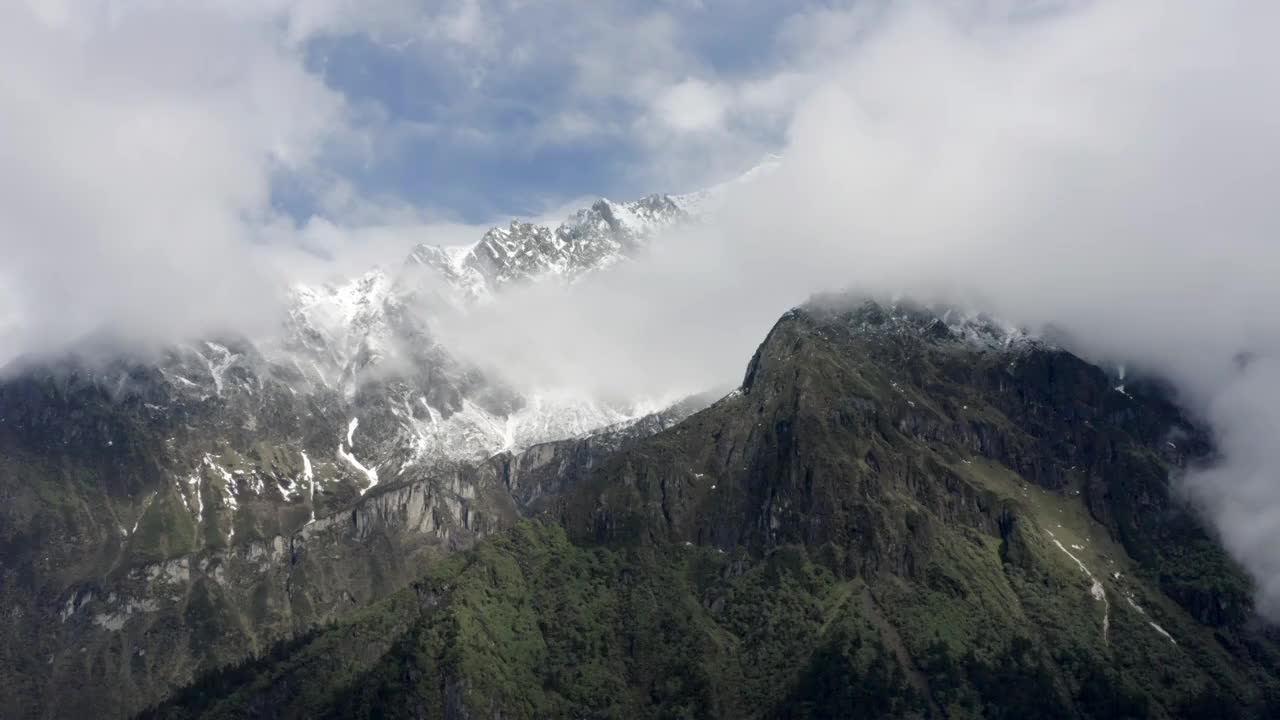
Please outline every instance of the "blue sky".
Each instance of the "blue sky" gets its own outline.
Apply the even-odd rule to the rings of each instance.
[[[546,217],[598,196],[620,199],[697,189],[741,174],[767,154],[794,150],[798,109],[842,92],[868,39],[898,16],[938,6],[962,18],[1004,5],[1043,5],[1045,0],[978,0],[949,3],[890,3],[886,0],[808,0],[783,4],[748,0],[351,0],[21,0],[0,4],[0,107],[6,143],[0,145],[0,247],[12,261],[0,269],[0,328],[16,322],[28,334],[66,339],[107,318],[185,326],[225,319],[229,302],[249,317],[286,277],[330,275],[400,260],[414,243],[458,244],[474,241],[488,226],[516,216]],[[873,89],[892,74],[871,77]]]
[[[416,19],[433,27],[417,33],[413,22],[370,28],[348,27],[316,34],[305,41],[306,66],[351,105],[356,126],[368,134],[357,152],[345,146],[328,157],[331,168],[371,197],[395,198],[460,221],[479,222],[508,215],[530,215],[582,196],[631,197],[655,191],[684,191],[747,168],[783,143],[785,113],[750,115],[725,96],[717,117],[674,126],[653,118],[654,104],[663,92],[684,82],[703,84],[729,96],[739,84],[766,81],[801,61],[802,48],[789,47],[785,35],[799,18],[831,7],[828,3],[764,3],[739,0],[708,0],[701,2],[500,3],[470,2],[436,3]],[[314,210],[296,184],[284,183],[276,202],[298,216]],[[453,32],[439,32],[452,21]]]
[[[794,108],[809,93],[831,56],[853,45],[877,0],[815,0],[786,4],[737,0],[204,0],[17,0],[0,4],[0,114],[6,143],[0,144],[0,246],[9,261],[0,271],[0,331],[29,343],[59,342],[111,318],[158,328],[223,321],[230,308],[250,317],[285,276],[333,274],[397,260],[416,242],[473,242],[486,225],[518,216],[543,216],[594,196],[622,199],[695,189],[740,173],[783,145]]]

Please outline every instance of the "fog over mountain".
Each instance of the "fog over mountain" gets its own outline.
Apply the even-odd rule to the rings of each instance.
[[[1272,90],[1280,69],[1272,38],[1280,13],[1274,3],[1125,0],[1117,2],[1013,3],[1016,12],[998,12],[985,3],[898,3],[885,10],[829,9],[798,16],[787,29],[796,48],[780,105],[788,117],[782,160],[725,189],[701,221],[658,237],[647,256],[583,278],[572,287],[541,283],[440,321],[439,333],[458,351],[525,386],[574,388],[624,398],[687,392],[738,381],[744,360],[779,313],[819,290],[846,289],[954,303],[1036,329],[1051,325],[1065,331],[1076,351],[1128,374],[1153,373],[1173,380],[1185,405],[1210,423],[1222,456],[1181,480],[1258,583],[1261,609],[1280,619],[1280,444],[1280,327],[1271,309],[1280,303],[1280,212],[1272,196],[1280,180],[1280,99]],[[396,263],[418,241],[447,245],[477,240],[484,228],[442,219],[402,204],[346,195],[343,182],[323,173],[326,200],[343,221],[294,220],[272,203],[272,179],[280,167],[306,168],[333,146],[358,147],[357,108],[309,72],[298,43],[317,27],[297,21],[285,39],[266,33],[278,16],[245,8],[247,26],[218,14],[121,16],[111,33],[98,33],[101,17],[48,14],[20,4],[0,11],[0,108],[6,140],[0,147],[0,294],[8,353],[58,348],[102,326],[160,341],[229,326],[256,335],[271,333],[280,297],[292,279],[358,272],[374,256]],[[698,94],[698,102],[721,103],[693,118],[700,132],[742,109],[726,94]],[[210,52],[226,59],[214,74],[199,60]]]
[[[1260,581],[1261,606],[1274,617],[1280,612],[1280,564],[1272,550],[1280,541],[1280,445],[1280,329],[1270,308],[1280,303],[1280,252],[1275,245],[1280,213],[1270,196],[1280,177],[1280,100],[1264,90],[1280,73],[1269,35],[1280,9],[1259,3],[1080,3],[1057,16],[1007,23],[906,5],[871,22],[866,43],[846,52],[796,110],[780,165],[732,188],[710,222],[667,237],[648,260],[585,281],[571,293],[542,286],[458,330],[491,361],[539,380],[587,382],[614,391],[672,383],[693,388],[730,378],[777,311],[820,289],[842,288],[960,304],[1033,329],[1051,325],[1068,334],[1075,350],[1127,373],[1153,373],[1175,381],[1187,406],[1211,423],[1223,456],[1181,480],[1221,531],[1224,541]]]

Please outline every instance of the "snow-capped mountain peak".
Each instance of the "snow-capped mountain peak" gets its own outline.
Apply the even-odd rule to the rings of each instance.
[[[781,165],[781,158],[771,154],[741,176],[704,190],[678,195],[653,194],[633,201],[616,201],[602,198],[572,213],[555,227],[514,219],[508,225],[492,227],[473,245],[447,247],[422,243],[411,250],[406,266],[430,268],[443,280],[453,301],[462,305],[489,300],[504,287],[552,277],[569,283],[586,274],[634,257],[646,249],[655,236],[682,223],[698,219],[718,208],[729,191],[774,172]]]
[[[601,269],[639,253],[656,234],[688,219],[691,215],[670,195],[652,195],[638,200],[623,202],[601,199],[575,212],[556,227],[513,219],[509,225],[490,228],[475,245],[446,247],[423,244],[413,248],[407,264],[433,268],[464,304],[488,299],[503,287],[548,278],[572,281],[585,273]]]
[[[462,361],[436,340],[430,326],[445,313],[466,312],[473,304],[493,302],[509,288],[536,282],[568,282],[639,256],[660,233],[697,218],[711,200],[721,196],[735,181],[700,193],[679,196],[653,195],[626,202],[602,198],[576,211],[555,226],[517,219],[489,229],[474,244],[456,246],[416,245],[396,271],[372,270],[345,282],[295,286],[283,337],[271,361],[295,369],[306,381],[296,389],[334,393],[372,418],[369,427],[383,438],[384,462],[403,468],[448,459],[469,458],[587,432],[599,427],[622,423],[653,408],[598,403],[591,399],[510,387]]]

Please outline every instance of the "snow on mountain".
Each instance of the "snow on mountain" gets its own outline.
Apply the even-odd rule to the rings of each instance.
[[[349,461],[350,446],[340,447],[339,457],[371,486],[379,468],[399,471],[440,461],[474,460],[501,451],[579,435],[632,420],[655,410],[648,405],[616,406],[569,394],[512,388],[459,360],[433,337],[430,325],[444,313],[462,313],[477,303],[500,302],[504,289],[533,282],[568,282],[638,256],[659,233],[698,218],[731,188],[777,166],[772,157],[743,177],[702,192],[676,196],[653,195],[632,201],[599,200],[575,212],[555,227],[518,220],[488,230],[473,245],[446,247],[424,244],[413,247],[402,266],[391,272],[375,269],[346,281],[294,286],[282,338],[263,351],[271,363],[290,368],[305,381],[292,392],[333,391],[366,416],[381,412],[387,422],[370,426],[376,437],[362,448],[359,464]]]
[[[388,319],[388,305],[396,302],[392,292],[392,281],[380,270],[374,269],[357,278],[340,284],[328,283],[317,287],[299,284],[292,289],[292,300],[285,323],[284,348],[301,374],[322,386],[332,386],[354,371],[355,360],[363,354],[367,363],[388,352],[392,331]]]
[[[555,228],[517,220],[504,227],[491,227],[475,245],[449,248],[422,244],[413,249],[406,264],[432,267],[450,287],[453,297],[464,304],[489,300],[505,286],[548,278],[572,281],[585,273],[605,268],[642,250],[655,235],[688,219],[690,214],[671,196],[653,195],[636,201],[619,202],[602,199],[574,213]]]
[[[973,346],[996,350],[1002,350],[1041,341],[1039,337],[1025,329],[1018,327],[998,318],[994,318],[986,314],[959,310],[955,308],[935,309],[940,315],[940,319],[952,334]]]
[[[600,270],[641,253],[655,236],[682,223],[696,221],[719,210],[724,198],[733,190],[772,174],[781,164],[781,157],[771,154],[741,176],[707,189],[679,195],[652,195],[633,201],[618,202],[603,198],[575,212],[554,228],[513,219],[508,226],[491,228],[474,245],[445,247],[421,243],[412,250],[405,265],[431,268],[444,281],[450,301],[461,305],[489,301],[505,286],[552,278],[570,282],[589,272]]]
[[[855,325],[860,333],[871,335],[900,334],[923,335],[936,339],[945,338],[981,351],[1001,351],[1030,348],[1047,344],[1046,339],[1037,333],[999,318],[961,306],[937,303],[921,304],[899,297],[882,302],[872,298],[866,298],[859,304],[851,305],[848,297],[840,293],[816,295],[810,302],[848,313],[850,322]]]
[[[490,298],[488,280],[474,265],[469,262],[478,243],[470,245],[446,247],[426,244],[420,244],[411,251],[405,262],[405,273],[411,275],[413,268],[420,266],[436,273],[444,282],[448,291],[450,303],[454,305],[464,305]]]
[[[460,409],[447,413],[418,396],[416,403],[402,403],[392,411],[408,432],[408,443],[413,450],[399,469],[447,461],[474,461],[484,459],[498,452],[521,449],[545,442],[583,436],[603,428],[627,424],[667,406],[661,403],[643,403],[611,405],[589,397],[553,391],[545,393],[532,392],[523,398],[524,405],[511,413],[495,413],[468,399],[463,401]]]
[[[464,322],[475,303],[502,303],[507,289],[533,282],[569,282],[639,256],[660,233],[696,218],[689,198],[657,195],[626,202],[601,199],[575,212],[554,227],[521,221],[489,230],[471,246],[415,246],[398,268],[373,269],[351,278],[292,286],[279,333],[254,340],[228,333],[139,353],[104,341],[104,350],[77,352],[33,370],[22,382],[54,384],[57,398],[106,409],[107,422],[90,413],[58,430],[73,447],[109,455],[129,451],[139,427],[156,433],[147,453],[170,479],[172,499],[200,530],[195,542],[219,547],[251,541],[250,527],[282,532],[290,522],[326,517],[360,495],[385,493],[393,483],[436,476],[438,470],[546,442],[654,424],[655,412],[670,403],[629,401],[609,402],[557,388],[518,388],[465,360],[437,338],[432,328],[447,312]],[[137,512],[112,522],[124,540],[147,527]],[[278,512],[296,505],[296,514]]]

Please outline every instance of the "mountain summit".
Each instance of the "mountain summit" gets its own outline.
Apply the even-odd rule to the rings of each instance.
[[[495,227],[486,232],[479,242],[469,248],[444,248],[425,244],[416,246],[409,259],[435,269],[449,282],[462,299],[469,301],[485,299],[507,285],[535,280],[550,275],[570,280],[590,271],[601,269],[639,252],[653,235],[690,218],[689,213],[671,196],[653,195],[637,201],[622,203],[600,200],[574,214],[555,229],[514,219],[507,228]]]

